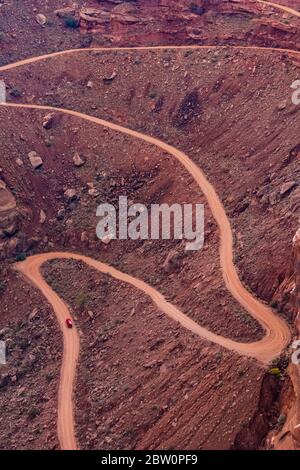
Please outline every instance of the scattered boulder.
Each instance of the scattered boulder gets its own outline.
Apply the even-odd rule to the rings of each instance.
[[[205,12],[205,10],[203,6],[200,6],[194,3],[191,3],[189,7],[190,11],[195,14],[200,16],[204,14]]]
[[[6,327],[0,330],[0,339],[3,339],[9,332],[10,331],[8,327]]]
[[[295,181],[291,181],[283,184],[280,188],[280,194],[282,198],[284,196],[288,194],[296,185],[297,187],[297,183]]]
[[[62,208],[58,210],[57,214],[56,218],[57,216],[57,220],[63,220],[65,216],[65,210],[66,209]]]
[[[71,188],[67,190],[64,192],[65,199],[66,197],[67,202],[71,202],[76,200],[77,198],[77,194],[75,189],[73,188]]]
[[[41,209],[40,212],[40,218],[39,220],[40,224],[44,224],[46,220],[46,215],[45,211]]]
[[[10,381],[10,378],[8,374],[7,373],[0,375],[0,388],[2,388],[8,385]]]
[[[87,233],[88,232],[83,232],[82,231],[81,236],[80,238],[82,243],[87,243],[89,240]]]
[[[66,7],[64,8],[58,9],[54,12],[58,17],[63,19],[67,18],[71,16],[76,16],[77,12],[76,8],[72,7]]]
[[[0,213],[13,211],[16,207],[16,202],[15,198],[13,194],[6,186],[5,182],[1,180],[0,181]]]
[[[287,106],[287,101],[285,100],[283,101],[282,101],[278,104],[277,108],[279,111],[283,111]]]
[[[83,166],[85,162],[80,156],[78,152],[76,152],[73,158],[74,165],[77,167],[79,167]]]
[[[108,77],[103,77],[103,81],[106,83],[110,83],[111,82],[117,77],[117,73],[115,71]]]
[[[43,124],[42,124],[44,128],[48,130],[48,129],[52,128],[54,121],[55,117],[55,113],[50,113],[45,116],[44,116],[43,120]]]
[[[162,360],[152,360],[147,363],[143,364],[143,367],[146,369],[157,367],[162,365]]]
[[[88,192],[89,195],[93,197],[95,197],[99,196],[99,191],[94,187],[94,183],[92,181],[91,183],[87,183],[88,187],[89,187]]]
[[[36,316],[38,312],[38,308],[34,308],[34,310],[29,314],[28,319],[29,322]]]
[[[163,268],[166,273],[169,273],[177,271],[180,266],[179,253],[175,250],[171,250],[163,264]]]
[[[102,239],[101,237],[101,242],[105,244],[106,245],[108,245],[111,241],[113,238],[113,236],[111,235],[108,235],[104,236]]]
[[[4,233],[7,237],[11,237],[15,235],[18,231],[19,230],[17,221],[16,219],[13,223],[6,227],[5,227],[3,231]]]
[[[99,193],[97,189],[95,188],[91,188],[88,190],[88,194],[92,197],[98,197],[99,195]]]
[[[30,151],[32,152],[29,152],[28,156],[31,164],[34,169],[38,169],[39,168],[43,165],[43,161],[41,157],[34,151]]]
[[[36,15],[36,20],[39,25],[43,26],[47,23],[47,19],[46,16],[40,13]]]

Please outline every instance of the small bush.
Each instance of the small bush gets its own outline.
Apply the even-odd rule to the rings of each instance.
[[[22,95],[21,89],[20,91],[16,86],[15,88],[14,88],[10,91],[10,95],[16,98],[21,97]]]
[[[5,289],[5,285],[4,282],[0,281],[0,295],[2,295],[3,294]]]
[[[64,21],[65,25],[65,27],[70,28],[76,29],[79,25],[79,23],[77,19],[71,16],[67,17],[66,17]]]
[[[30,420],[32,420],[37,417],[40,413],[40,410],[38,408],[34,407],[32,407],[28,412],[28,416]]]
[[[0,31],[0,42],[4,40],[5,37],[5,33],[2,31]]]
[[[274,299],[271,303],[271,307],[275,309],[279,308],[278,307],[278,302],[275,300]]]
[[[200,15],[202,15],[205,11],[203,7],[196,5],[198,4],[192,3],[191,3],[189,7],[190,11],[195,14]]]
[[[286,415],[280,415],[278,419],[278,425],[280,428],[281,430],[284,425],[286,421],[286,417],[287,419]]]
[[[93,39],[92,35],[88,35],[84,36],[81,40],[81,44],[80,42],[82,48],[86,48],[90,47],[91,43],[92,43]]]
[[[25,261],[27,256],[26,253],[22,252],[23,253],[19,253],[15,256],[17,257],[15,258],[17,262],[20,262]]]
[[[49,373],[48,371],[45,375],[46,381],[49,383],[53,380],[54,376],[54,374],[51,370]]]
[[[78,294],[76,298],[76,304],[80,310],[81,311],[83,311],[85,307],[87,300],[86,295],[82,292]]]
[[[150,99],[155,99],[157,95],[155,91],[150,91],[148,96],[149,96]]]
[[[274,367],[270,369],[269,368],[269,372],[272,376],[273,375],[278,378],[282,377],[281,376],[281,372],[279,368],[278,367]]]

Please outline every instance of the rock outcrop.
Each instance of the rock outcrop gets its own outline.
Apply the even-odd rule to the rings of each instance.
[[[15,236],[19,230],[20,222],[20,216],[17,209],[16,199],[12,193],[7,187],[4,181],[0,180],[0,260],[13,253],[14,253],[17,243]]]
[[[285,424],[282,429],[271,437],[272,446],[279,450],[300,450],[300,429],[299,425],[300,421],[300,364],[294,362],[293,356],[291,356],[289,365],[287,371],[288,377],[285,382],[285,386],[280,401],[280,415],[285,417]],[[295,326],[295,338],[291,350],[299,360],[300,319],[300,230],[299,228],[293,239],[292,261],[290,271],[287,277],[278,290],[276,295],[278,299],[282,299],[285,308],[288,307],[292,313],[292,319]]]
[[[297,323],[299,322],[300,302],[300,228],[293,238],[292,256],[289,268],[283,281],[277,289],[273,298],[273,305],[280,311],[284,312],[290,320]],[[298,328],[300,332],[300,322]]]

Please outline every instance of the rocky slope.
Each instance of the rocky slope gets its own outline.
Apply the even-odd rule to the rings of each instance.
[[[0,447],[8,448],[57,448],[55,430],[57,385],[61,354],[60,336],[47,303],[12,271],[12,263],[35,252],[58,249],[83,252],[148,281],[199,323],[220,334],[244,341],[261,338],[262,331],[227,293],[219,268],[217,227],[206,206],[205,249],[191,257],[185,254],[181,242],[113,242],[106,244],[95,238],[95,209],[99,202],[116,203],[118,195],[126,193],[132,202],[206,202],[190,178],[169,156],[156,149],[63,114],[0,108],[0,260],[0,334],[9,344],[9,363],[1,372],[0,400],[3,413],[0,423]],[[240,50],[228,48],[193,51],[85,52],[53,59],[0,74],[7,86],[8,100],[73,108],[152,134],[185,151],[205,171],[223,201],[234,229],[236,262],[242,278],[252,291],[269,303],[293,325],[299,304],[299,239],[295,236],[293,258],[290,264],[291,241],[299,225],[299,108],[290,102],[290,86],[299,73],[299,58],[289,54]],[[72,263],[53,262],[44,269],[50,283],[71,306],[82,334],[82,353],[76,386],[78,435],[82,448],[259,448],[271,426],[276,432],[270,447],[282,437],[282,416],[297,416],[297,370],[292,370],[278,402],[281,381],[267,375],[253,362],[205,344],[160,315],[148,301],[129,288]],[[17,2],[0,2],[1,64],[54,50],[101,45],[197,44],[248,45],[299,48],[299,20],[253,1],[230,1],[176,2],[147,0],[127,3],[118,1],[48,2],[24,0],[21,11]],[[295,437],[289,429],[288,442]]]
[[[24,58],[64,49],[87,47],[101,45],[108,47],[113,45],[128,46],[174,44],[203,44],[246,45],[255,44],[260,46],[283,47],[300,50],[299,26],[299,19],[289,14],[259,3],[255,0],[198,0],[194,2],[190,0],[171,1],[161,0],[140,0],[128,2],[115,1],[79,0],[75,2],[71,0],[64,1],[54,0],[47,2],[43,0],[23,0],[21,10],[17,2],[0,2],[0,44],[1,50],[0,65]]]
[[[290,242],[298,227],[299,202],[299,152],[298,119],[299,107],[292,104],[290,86],[299,70],[298,58],[281,54],[239,50],[207,49],[196,51],[157,51],[119,52],[112,55],[105,53],[82,53],[75,59],[71,56],[53,59],[53,69],[46,75],[48,67],[47,63],[40,63],[4,74],[9,88],[17,87],[24,90],[22,100],[38,103],[62,105],[107,119],[154,135],[182,149],[200,166],[215,185],[235,229],[235,247],[236,261],[245,282],[251,289],[268,302],[272,302],[272,298],[289,268],[286,254],[290,252]],[[103,78],[111,76],[114,71],[116,76],[108,85]],[[94,85],[91,91],[86,86],[89,81]]]
[[[20,224],[13,236],[4,233],[1,271],[5,285],[9,285],[1,302],[1,319],[8,328],[2,338],[9,341],[11,330],[24,339],[24,347],[14,340],[10,344],[9,364],[3,378],[16,376],[12,383],[4,381],[0,399],[7,414],[13,416],[13,425],[7,438],[5,429],[0,430],[6,448],[16,448],[21,437],[13,438],[15,426],[28,422],[27,437],[23,441],[24,448],[53,448],[57,446],[55,435],[55,403],[61,347],[60,338],[50,327],[56,328],[54,319],[36,293],[27,296],[30,286],[20,288],[13,280],[10,264],[24,255],[40,251],[59,249],[77,250],[106,261],[147,280],[199,321],[215,331],[244,340],[260,337],[261,331],[228,296],[218,269],[218,241],[215,226],[206,219],[211,228],[210,243],[205,250],[192,258],[180,255],[175,272],[169,271],[165,262],[172,245],[160,242],[139,244],[111,242],[107,247],[95,239],[95,204],[103,199],[115,202],[119,191],[126,191],[133,200],[171,201],[176,187],[176,202],[181,195],[190,201],[195,198],[193,184],[166,156],[131,141],[70,118],[42,112],[0,108],[2,118],[6,125],[1,126],[1,143],[3,150],[1,159],[2,175],[6,183],[5,192],[14,193],[14,204],[20,217]],[[235,437],[252,420],[253,400],[246,409],[244,403],[251,389],[258,407],[263,370],[252,362],[216,348],[206,347],[204,343],[155,311],[154,307],[134,290],[71,264],[59,262],[46,269],[48,281],[74,310],[78,324],[82,331],[82,355],[79,366],[76,392],[78,433],[82,448],[112,447],[125,448],[177,447],[194,448],[227,448],[234,445]],[[34,362],[36,372],[46,377],[37,387],[35,373],[23,374],[22,347]],[[8,404],[12,395],[22,393],[22,399],[14,398],[11,403],[19,402],[23,405],[14,416]],[[127,369],[129,363],[146,388],[137,387]],[[216,405],[223,394],[229,397],[225,405],[216,413]],[[19,308],[19,295],[12,297],[15,289],[27,298],[23,308]],[[267,419],[267,427],[276,421],[276,408]],[[122,410],[126,409],[126,418],[120,419],[120,396],[124,399]],[[162,434],[170,420],[176,432]],[[107,355],[97,342],[98,333],[107,347]],[[198,411],[192,420],[186,421],[186,416],[193,412],[195,405]],[[106,403],[100,414],[98,402],[101,398]],[[8,325],[8,311],[16,312]],[[232,382],[239,386],[240,394],[232,389]],[[32,389],[36,392],[27,398],[27,391]],[[104,375],[99,375],[99,363],[106,365],[100,368]],[[223,379],[231,370],[230,381]],[[33,410],[26,410],[29,399]],[[203,393],[199,396],[204,381],[206,385]],[[52,351],[59,351],[54,360]],[[38,347],[41,337],[44,347]],[[48,379],[52,388],[47,391]],[[21,132],[14,132],[19,124]],[[66,135],[72,136],[66,143]]]
[[[206,207],[206,245],[204,251],[186,253],[182,242],[174,240],[147,240],[143,241],[125,240],[113,240],[108,245],[96,238],[96,227],[99,220],[96,216],[96,208],[101,202],[117,205],[119,195],[127,196],[130,203],[143,201],[147,206],[152,203],[205,202],[203,197],[189,175],[167,155],[153,147],[113,133],[104,128],[56,113],[50,128],[46,129],[47,112],[0,108],[0,115],[5,123],[0,130],[0,139],[3,150],[1,157],[2,173],[9,187],[15,194],[18,208],[19,224],[12,233],[2,233],[1,259],[12,262],[36,251],[60,250],[79,251],[114,265],[157,287],[195,319],[218,333],[248,341],[263,334],[256,322],[252,321],[231,297],[224,287],[218,259],[218,233],[208,207]],[[33,151],[40,157],[38,168],[34,168],[35,161],[30,160]],[[20,125],[21,140],[18,133],[12,133]],[[142,255],[144,263],[139,263]],[[19,167],[18,158],[22,163]]]
[[[130,3],[122,2],[90,0],[87,4],[75,13],[79,20],[80,27],[82,31],[94,34],[94,44],[103,44],[107,41],[113,44],[125,45],[164,44],[189,44],[193,43],[202,44],[253,44],[285,47],[298,49],[300,47],[299,20],[290,15],[284,13],[279,15],[276,9],[253,0],[240,0],[228,1],[202,0],[195,2],[184,0],[178,1],[152,0],[138,0]]]
[[[254,437],[249,431],[256,412],[262,402],[261,387],[265,380],[264,370],[251,361],[214,346],[210,346],[158,312],[148,299],[127,285],[106,277],[74,261],[54,261],[47,264],[43,271],[49,283],[70,306],[81,334],[81,354],[76,391],[76,416],[78,439],[83,449],[205,449],[254,448],[272,424],[276,423],[278,411],[274,402],[278,389],[278,383],[266,384],[263,391],[268,397],[260,411],[260,423],[264,423]]]
[[[267,442],[269,442],[269,447],[279,449],[288,450],[300,450],[300,432],[299,428],[300,412],[300,364],[300,349],[299,345],[300,333],[300,245],[300,232],[299,228],[293,239],[291,263],[286,277],[278,289],[274,298],[276,302],[284,308],[289,311],[294,325],[294,336],[295,342],[292,346],[291,351],[293,354],[293,359],[290,363],[287,370],[287,378],[279,401],[280,411],[280,415],[282,418],[282,424],[277,432],[271,432]]]
[[[273,297],[273,301],[277,304],[280,309],[286,312],[291,320],[295,325],[297,330],[300,331],[299,316],[300,301],[300,234],[300,230],[298,230],[293,239],[293,247],[291,260],[289,268],[288,268],[284,279],[276,291]]]
[[[62,352],[61,345],[61,337],[51,308],[40,294],[36,292],[15,273],[2,262],[0,270],[0,340],[6,342],[7,365],[0,365],[0,405],[1,409],[0,426],[0,450],[53,449],[58,448],[58,444],[56,432],[56,411],[58,384]]]

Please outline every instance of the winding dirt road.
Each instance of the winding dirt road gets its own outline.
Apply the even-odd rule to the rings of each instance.
[[[71,315],[67,306],[57,295],[44,280],[40,272],[41,265],[50,259],[71,259],[80,260],[99,271],[110,275],[139,289],[149,296],[159,309],[186,328],[205,339],[243,355],[254,358],[265,364],[280,354],[290,341],[290,333],[289,329],[283,320],[274,314],[272,310],[249,293],[240,281],[233,262],[233,243],[231,227],[223,206],[213,187],[209,182],[199,167],[186,155],[178,149],[155,138],[104,120],[74,111],[46,106],[6,103],[1,103],[1,106],[35,109],[65,113],[94,123],[141,140],[158,147],[167,152],[178,160],[192,176],[205,196],[219,228],[220,234],[220,263],[225,283],[228,289],[237,301],[261,324],[265,331],[265,338],[253,343],[239,343],[212,333],[196,323],[174,306],[166,301],[164,297],[154,288],[142,281],[119,271],[112,267],[82,255],[69,253],[51,253],[35,255],[23,262],[17,264],[17,269],[34,285],[39,289],[53,307],[63,334],[64,342],[64,349],[58,400],[58,437],[62,449],[77,449],[73,411],[73,387],[79,350],[79,336],[75,326],[71,331],[65,327],[65,319]],[[166,46],[164,47],[118,48],[107,49],[103,48],[64,51],[27,59],[1,67],[0,72],[53,57],[72,53],[100,51],[143,49],[147,50],[152,49],[211,49],[219,46]],[[283,52],[298,54],[300,52],[281,49],[250,47],[234,47],[238,49],[249,49],[262,51]]]
[[[43,279],[40,269],[45,262],[55,259],[72,259],[81,261],[104,274],[110,275],[116,279],[127,283],[140,290],[149,296],[158,309],[189,330],[203,338],[244,355],[255,358],[264,363],[268,363],[273,357],[278,355],[290,340],[289,330],[283,321],[278,317],[266,306],[253,297],[241,284],[229,263],[229,275],[230,281],[228,287],[234,295],[241,303],[266,329],[266,335],[262,340],[252,343],[239,343],[215,334],[202,327],[165,299],[162,294],[148,284],[141,280],[133,277],[99,261],[79,254],[59,252],[54,252],[31,256],[27,260],[16,265],[17,270],[23,274],[33,285],[39,289],[54,309],[56,315],[63,334],[64,350],[58,398],[58,422],[57,426],[60,445],[63,450],[77,449],[76,441],[73,408],[73,386],[79,352],[79,336],[75,326],[71,331],[65,327],[65,319],[71,316],[68,307]],[[224,273],[227,278],[228,272],[228,265],[226,265]]]
[[[148,46],[126,47],[113,47],[109,48],[105,47],[96,47],[88,49],[86,48],[70,49],[28,58],[9,64],[0,67],[0,73],[14,69],[18,67],[29,65],[40,61],[49,60],[53,58],[68,55],[82,53],[109,52],[119,52],[142,51],[146,51],[155,50],[159,51],[170,50],[198,50],[221,49],[250,50],[259,52],[296,54],[300,54],[300,51],[295,51],[290,49],[266,47],[254,46],[227,46],[195,45],[177,46],[171,45],[173,46]]]
[[[290,14],[294,16],[300,17],[300,12],[299,12],[292,8],[287,6],[276,3],[263,0],[255,0],[259,3],[264,4],[270,6],[274,8]]]
[[[3,106],[61,112],[88,121],[144,141],[165,151],[177,159],[191,175],[205,196],[219,228],[220,234],[220,263],[226,287],[240,304],[261,324],[265,331],[265,337],[258,342],[242,344],[214,334],[194,323],[177,309],[173,310],[174,318],[182,323],[186,327],[206,339],[244,355],[255,358],[264,363],[268,363],[271,359],[280,354],[290,340],[289,328],[281,318],[275,315],[269,307],[259,301],[242,285],[233,262],[233,240],[231,227],[224,208],[213,186],[209,182],[200,168],[184,153],[172,146],[153,137],[98,118],[74,111],[49,106],[18,104],[7,103]],[[153,292],[146,284],[131,277],[127,277],[127,282],[139,288],[152,297]],[[115,278],[116,270],[102,264],[97,264],[97,268],[111,270]]]
[[[279,355],[290,341],[290,331],[284,321],[273,313],[269,307],[259,301],[249,293],[240,281],[233,263],[233,244],[231,227],[222,204],[214,189],[198,166],[186,155],[174,147],[155,138],[101,119],[73,111],[46,106],[24,105],[8,103],[4,106],[60,112],[71,115],[111,129],[144,141],[163,149],[178,160],[192,176],[204,194],[220,229],[220,261],[225,283],[228,289],[239,303],[262,325],[266,333],[262,340],[252,343],[239,343],[215,334],[207,330],[196,323],[174,306],[166,301],[160,293],[144,282],[132,277],[98,261],[79,255],[68,253],[55,253],[36,255],[17,265],[18,269],[44,294],[54,309],[63,332],[64,338],[64,357],[62,366],[59,393],[58,422],[58,432],[60,444],[63,449],[72,449],[76,447],[72,403],[73,385],[79,348],[79,339],[75,329],[71,333],[66,329],[64,324],[65,320],[70,314],[67,307],[43,280],[39,270],[41,265],[48,260],[58,258],[70,258],[84,261],[88,265],[119,280],[126,282],[139,289],[149,296],[160,310],[189,330],[202,337],[221,346],[247,356],[255,358],[266,364],[273,358]]]

